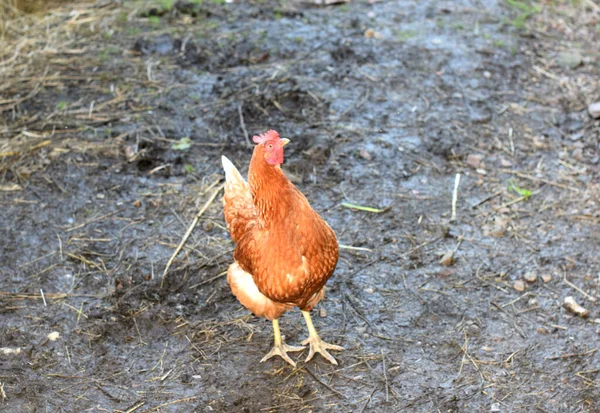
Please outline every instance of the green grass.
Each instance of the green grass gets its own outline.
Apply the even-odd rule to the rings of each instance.
[[[140,32],[140,28],[138,27],[134,27],[128,26],[126,29],[126,33],[129,35],[134,36],[138,35]]]
[[[161,0],[161,6],[163,10],[167,10],[168,11],[172,9],[174,2],[174,0]]]
[[[179,140],[179,141],[175,142],[171,145],[173,150],[186,151],[190,148],[191,148],[192,144],[191,139],[188,137],[184,137]]]
[[[402,42],[405,42],[417,36],[417,32],[413,30],[403,30],[405,31],[400,31],[396,32],[396,39]]]
[[[530,197],[533,193],[529,190],[524,188],[519,187],[511,180],[510,182],[509,180],[509,185],[508,190],[511,191],[511,190],[515,192],[519,195],[525,197],[526,199]]]
[[[68,102],[64,101],[59,101],[56,107],[56,110],[60,111],[65,110],[68,106]]]
[[[540,12],[541,8],[529,1],[519,0],[505,0],[506,4],[511,8],[518,12],[518,15],[511,22],[514,27],[520,30],[525,28],[526,21],[534,15]]]

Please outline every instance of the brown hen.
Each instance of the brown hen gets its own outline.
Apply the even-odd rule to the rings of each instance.
[[[227,279],[233,293],[241,304],[256,315],[273,321],[275,347],[260,361],[264,361],[277,354],[295,367],[295,362],[288,356],[287,351],[299,351],[305,348],[283,344],[277,319],[286,311],[296,306],[300,308],[308,327],[309,337],[301,344],[310,346],[307,362],[318,352],[333,364],[338,364],[327,350],[344,350],[340,346],[329,344],[321,340],[315,329],[309,312],[324,296],[324,285],[333,274],[338,258],[338,243],[333,230],[311,207],[305,196],[294,186],[279,167],[283,162],[283,148],[290,140],[280,138],[278,133],[272,130],[254,138],[255,146],[250,164],[247,183],[231,162],[223,156],[222,161],[226,174],[224,205],[225,220],[233,241],[237,244],[234,254],[235,262],[229,266]]]

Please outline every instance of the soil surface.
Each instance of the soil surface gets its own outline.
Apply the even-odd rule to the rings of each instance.
[[[191,1],[85,3],[54,9],[44,16],[23,16],[7,23],[0,72],[0,226],[0,409],[4,412],[314,412],[318,411],[513,412],[600,412],[600,122],[588,114],[588,105],[600,99],[600,9],[591,1],[576,4],[472,1],[361,1],[333,6],[266,1],[237,4]],[[219,158],[224,153],[246,172],[252,149],[246,138],[273,128],[289,139],[284,170],[336,232],[341,246],[339,265],[328,285],[327,298],[312,312],[322,339],[345,347],[334,367],[318,355],[305,364],[306,352],[293,354],[295,369],[278,358],[258,363],[272,346],[271,322],[251,316],[232,296],[223,273],[232,261],[233,245],[224,226],[220,193],[210,205],[163,280],[164,268],[196,214],[224,180]],[[308,334],[299,311],[284,314],[280,323],[288,344],[297,345]],[[563,306],[569,295],[590,313],[585,318]],[[457,173],[460,177],[453,218],[452,203]],[[343,203],[375,208],[371,211],[346,207]]]

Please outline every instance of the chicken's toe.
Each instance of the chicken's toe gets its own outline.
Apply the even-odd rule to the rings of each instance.
[[[312,336],[305,340],[301,344],[303,345],[310,344],[309,354],[305,362],[310,361],[316,353],[320,353],[324,358],[334,365],[338,365],[336,359],[326,350],[331,350],[340,351],[345,349],[340,346],[328,343],[321,340],[319,336]]]
[[[261,363],[264,362],[274,356],[279,356],[283,358],[287,362],[294,367],[296,367],[296,363],[288,356],[287,352],[303,351],[306,348],[302,346],[292,346],[282,343],[282,344],[274,346],[270,352],[261,359]]]

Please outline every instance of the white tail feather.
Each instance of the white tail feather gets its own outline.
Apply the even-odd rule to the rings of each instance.
[[[223,166],[226,176],[226,181],[228,185],[239,186],[239,185],[243,186],[247,185],[244,179],[238,170],[228,158],[222,155],[222,162]]]

